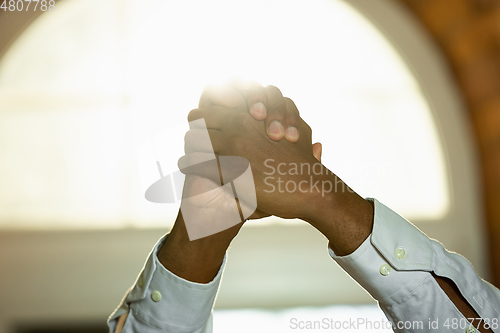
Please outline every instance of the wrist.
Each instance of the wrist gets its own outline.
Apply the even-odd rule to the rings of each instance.
[[[370,235],[372,231],[374,211],[373,204],[369,201],[362,198],[345,184],[340,178],[330,172],[330,175],[322,175],[318,177],[321,182],[328,182],[332,184],[332,190],[328,192],[314,193],[310,193],[310,197],[305,201],[309,203],[312,213],[305,219],[312,225],[322,233],[329,241],[330,248],[339,256],[347,255],[355,251],[366,239]]]
[[[180,210],[175,223],[158,254],[158,258],[164,267],[174,274],[189,281],[201,283],[207,283],[213,280],[220,268],[223,262],[225,254],[232,240],[237,234],[242,225],[240,224],[216,234],[190,241],[188,235]]]

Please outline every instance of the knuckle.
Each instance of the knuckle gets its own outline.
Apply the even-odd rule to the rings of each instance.
[[[301,120],[304,124],[306,131],[307,134],[310,135],[312,134],[312,129],[309,124],[308,124],[301,119]]]
[[[296,121],[298,120],[299,112],[295,104],[292,99],[291,99],[287,97],[284,98],[287,106],[287,117],[294,121]]]
[[[191,110],[188,114],[188,122],[189,122],[199,119],[199,109],[195,109]]]
[[[193,142],[194,138],[196,135],[196,134],[194,130],[190,130],[188,131],[187,131],[184,137],[185,142],[189,142],[189,143]]]
[[[178,165],[179,170],[184,173],[186,172],[186,167],[190,165],[191,165],[190,158],[190,156],[186,154],[179,159],[177,163]]]
[[[192,136],[191,131],[187,131],[184,137],[184,149],[186,153],[190,151],[191,151],[192,143]]]
[[[275,100],[268,103],[269,104],[268,111],[272,116],[273,117],[269,119],[271,120],[275,119],[282,120],[285,116],[286,111],[286,107],[285,104],[281,101],[277,101]]]
[[[280,90],[274,86],[267,86],[268,100],[268,109],[269,113],[275,115],[273,116],[279,119],[283,119],[286,111],[286,101],[283,97]]]
[[[251,89],[250,89],[248,93],[247,94],[248,100],[253,103],[257,102],[258,101],[262,102],[265,101],[265,91],[263,87],[255,87]]]
[[[288,97],[284,97],[285,103],[286,101],[287,106],[289,106],[293,109],[291,110],[297,110],[298,112],[298,110],[294,102],[291,98]]]
[[[280,89],[273,85],[267,85],[265,89],[270,93],[272,93],[274,95],[278,95],[282,97],[283,97],[282,93],[281,93]]]

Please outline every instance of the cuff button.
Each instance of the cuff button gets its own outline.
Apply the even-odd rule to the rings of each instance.
[[[399,247],[397,248],[396,248],[395,252],[395,256],[399,259],[404,259],[406,257],[406,253],[403,247]]]
[[[390,272],[391,269],[389,265],[385,264],[380,267],[380,272],[383,276],[387,276]]]
[[[158,291],[154,291],[151,295],[151,297],[154,302],[158,302],[160,301],[162,297],[160,292]]]

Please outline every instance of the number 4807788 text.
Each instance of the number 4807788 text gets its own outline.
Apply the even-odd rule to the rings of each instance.
[[[31,10],[35,11],[38,10],[43,11],[47,11],[47,10],[51,11],[55,10],[55,0],[46,1],[48,0],[4,0],[0,6],[0,10],[7,11],[27,11]]]

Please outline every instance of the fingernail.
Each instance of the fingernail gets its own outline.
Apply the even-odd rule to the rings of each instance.
[[[250,112],[252,115],[253,116],[258,117],[259,120],[264,119],[266,118],[267,114],[265,105],[261,102],[257,102],[259,103],[256,103],[251,107]]]
[[[282,135],[283,133],[283,127],[280,121],[275,120],[271,122],[271,123],[268,130],[268,134],[275,135]]]
[[[291,140],[296,141],[299,139],[299,135],[298,130],[296,127],[291,126],[286,129],[285,135],[288,140]]]

